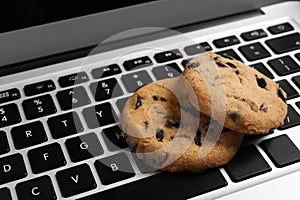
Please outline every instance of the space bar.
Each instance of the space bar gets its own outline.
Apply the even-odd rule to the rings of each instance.
[[[156,199],[186,199],[223,187],[227,185],[226,181],[218,169],[214,169],[201,174],[183,173],[160,173],[156,175],[136,181],[114,188],[85,197],[84,197],[79,200],[118,199],[140,199],[144,200],[147,199],[151,200]]]

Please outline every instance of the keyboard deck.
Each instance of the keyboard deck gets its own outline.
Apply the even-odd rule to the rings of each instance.
[[[160,198],[173,199],[185,199],[231,186],[231,182],[240,183],[270,173],[275,169],[281,170],[300,161],[300,152],[289,136],[289,130],[300,124],[299,107],[300,73],[300,42],[299,27],[293,20],[275,24],[264,24],[255,29],[240,31],[236,34],[224,34],[224,37],[212,38],[165,51],[159,51],[152,55],[146,55],[101,66],[91,67],[86,70],[60,75],[14,87],[6,88],[0,91],[0,198],[6,200],[16,197],[21,200],[36,199],[113,199],[117,198],[132,199],[141,195],[147,199],[154,199],[158,193]],[[283,126],[266,136],[246,136],[243,146],[232,160],[225,166],[198,174],[181,173],[175,174],[154,171],[140,162],[131,153],[119,127],[118,118],[127,99],[137,88],[154,81],[179,76],[189,58],[205,51],[212,51],[225,56],[231,56],[248,64],[275,81],[285,90],[288,96],[288,113]],[[165,192],[166,187],[172,188],[172,192]]]

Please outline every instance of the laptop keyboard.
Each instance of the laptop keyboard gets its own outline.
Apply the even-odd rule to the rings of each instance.
[[[152,173],[152,169],[144,165],[133,155],[128,150],[128,146],[118,125],[118,116],[130,94],[140,87],[153,81],[179,76],[188,60],[195,55],[207,51],[213,51],[224,56],[230,56],[247,63],[251,66],[272,79],[279,77],[276,81],[286,92],[288,96],[288,114],[280,131],[300,125],[300,115],[289,100],[296,100],[295,105],[300,108],[299,94],[297,90],[300,88],[300,76],[296,75],[289,79],[285,77],[300,71],[300,53],[295,51],[300,49],[300,35],[291,23],[287,22],[220,38],[215,38],[210,42],[204,41],[198,44],[187,45],[183,48],[174,49],[157,53],[152,56],[146,55],[119,63],[93,68],[90,72],[86,71],[59,76],[55,79],[50,79],[25,85],[21,88],[8,88],[0,93],[0,129],[0,166],[0,196],[6,200],[16,196],[20,199],[55,199],[59,197],[89,199],[113,199],[118,197],[120,191],[127,191],[123,198],[131,198],[133,192],[136,196],[143,195],[147,199],[158,194],[163,197],[174,199],[184,199],[215,190],[219,188],[227,187],[228,183],[224,177],[225,172],[233,182],[242,182],[253,177],[270,172],[274,166],[279,169],[300,161],[300,151],[294,144],[287,134],[265,139],[266,136],[247,136],[245,144],[231,161],[222,168],[209,170],[200,174],[183,173],[179,174],[159,173]],[[271,166],[258,150],[259,145],[272,161]],[[164,185],[172,188],[172,192],[166,194]],[[140,171],[145,176],[141,178],[136,178]],[[46,123],[38,120],[45,117]],[[287,52],[291,53],[288,55],[280,55]],[[64,139],[62,143],[55,140]],[[268,59],[264,63],[261,59]],[[95,100],[96,104],[91,105]],[[274,147],[278,145],[280,149]]]

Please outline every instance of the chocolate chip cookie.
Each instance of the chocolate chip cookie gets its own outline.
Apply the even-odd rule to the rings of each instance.
[[[275,129],[282,125],[287,113],[286,94],[275,82],[256,70],[239,61],[227,56],[223,57],[214,53],[204,53],[190,60],[183,71],[183,75],[191,84],[198,98],[198,104],[200,112],[208,116],[215,118],[212,114],[219,117],[225,113],[224,126],[230,129],[241,133],[252,134],[267,134],[271,130]],[[216,106],[212,107],[212,96],[214,88],[219,86],[224,88],[224,98],[214,98]],[[225,112],[217,113],[222,110],[225,104]]]
[[[163,80],[146,85],[136,91],[129,99],[125,105],[121,117],[121,124],[125,137],[130,148],[137,156],[140,159],[146,164],[157,169],[174,172],[186,171],[199,172],[206,169],[221,166],[228,162],[236,153],[243,139],[243,134],[231,131],[222,127],[209,118],[201,114],[193,107],[186,107],[187,103],[182,104],[181,102],[185,97],[179,97],[171,91],[182,89],[182,85],[178,85],[180,78],[172,78]],[[211,139],[214,137],[209,137],[210,133],[218,135],[218,140]]]

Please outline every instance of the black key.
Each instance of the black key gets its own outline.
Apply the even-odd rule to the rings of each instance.
[[[57,198],[54,190],[53,185],[49,176],[44,176],[37,178],[20,183],[19,182],[16,186],[16,190],[17,194],[19,200],[56,200]]]
[[[31,96],[35,95],[40,94],[51,91],[56,89],[56,87],[53,81],[51,80],[45,80],[47,81],[43,81],[28,85],[24,86],[24,92],[26,96]]]
[[[268,63],[273,70],[280,76],[284,76],[290,74],[300,71],[300,66],[289,56],[285,56],[283,57],[282,57],[270,60]]]
[[[108,79],[90,84],[90,89],[96,101],[101,101],[109,99],[123,95],[123,92],[120,86],[115,78],[110,78],[112,79]]]
[[[120,153],[115,155],[103,158],[95,161],[95,167],[102,183],[102,184],[107,185],[126,179],[133,177],[135,174],[129,160],[125,154],[126,153]]]
[[[187,55],[194,55],[203,53],[207,51],[211,51],[212,49],[212,48],[207,42],[203,42],[203,43],[196,44],[188,46],[185,47],[184,50],[185,51]]]
[[[144,200],[163,199],[186,199],[212,191],[226,186],[227,182],[218,169],[214,169],[201,173],[195,173],[197,174],[189,173],[161,173],[142,179],[117,187],[85,197],[79,200],[109,199],[118,199],[121,197],[124,199],[130,199],[142,196]]]
[[[278,34],[294,30],[293,26],[291,24],[287,23],[283,23],[281,24],[280,24],[268,27],[268,31],[269,31],[273,34]]]
[[[76,112],[69,112],[71,113],[67,113],[53,117],[49,118],[47,122],[51,133],[53,138],[57,139],[60,138],[75,134],[79,133],[83,131],[83,127],[81,122]]]
[[[271,159],[277,168],[278,167],[284,167],[289,165],[300,161],[300,152],[296,145],[292,142],[288,136],[284,134],[270,139],[265,140],[261,142],[260,141],[260,145]]]
[[[171,63],[169,64],[153,68],[153,70],[152,71],[155,76],[157,80],[159,80],[167,78],[171,78],[179,76],[181,73],[182,72],[178,65],[175,63]]]
[[[266,43],[276,54],[279,54],[295,50],[300,49],[300,35],[299,33],[296,33],[292,34],[280,37],[273,39],[267,40]]]
[[[27,173],[23,158],[21,154],[16,154],[0,158],[0,185],[23,178],[27,176]]]
[[[175,49],[171,50],[163,52],[158,53],[154,55],[154,59],[159,63],[161,63],[170,61],[178,59],[183,57],[183,56],[179,50],[178,49]]]
[[[41,96],[37,97],[36,97],[22,101],[24,102],[22,103],[26,118],[27,119],[29,120],[38,118],[53,114],[57,112],[57,111],[52,98],[49,94]]]
[[[254,145],[250,145],[240,148],[236,155],[232,158],[232,160],[227,163],[224,168],[232,180],[233,182],[237,182],[245,180],[259,175],[267,172],[271,171],[271,168]]]
[[[78,162],[84,160],[101,155],[102,153],[103,155],[103,150],[101,145],[95,133],[91,133],[83,135],[74,138],[68,139],[65,143],[72,162]]]
[[[282,80],[275,82],[286,92],[287,96],[287,100],[289,100],[295,98],[299,96],[298,92],[294,89],[292,85],[286,80]]]
[[[237,44],[241,43],[240,42],[239,40],[236,36],[232,35],[234,36],[230,36],[214,40],[213,43],[217,48],[221,48],[231,46]]]
[[[63,154],[62,150],[59,144],[58,143],[54,143],[52,144],[51,144],[34,149],[28,151],[28,157],[32,170],[33,173],[36,174],[48,171],[57,168],[61,167],[67,164]]]
[[[117,121],[117,116],[115,112],[110,103],[106,102],[108,103],[99,104],[95,106],[83,109],[83,114],[89,128],[92,129],[97,128],[101,126],[103,126],[114,123]]]
[[[13,127],[11,130],[11,133],[15,148],[17,149],[21,149],[29,147],[35,145],[40,144],[47,141],[47,137],[43,125],[40,121],[35,121],[37,122],[34,122],[22,125],[17,127]]]
[[[5,132],[4,131],[0,131],[0,155],[7,153],[11,150],[10,149],[7,137]]]
[[[60,77],[58,80],[60,86],[62,87],[66,87],[73,86],[79,84],[84,83],[89,81],[89,78],[86,72],[77,72],[79,73],[75,73]]]
[[[0,106],[0,128],[1,128],[21,122],[21,118],[17,105],[14,103],[10,104],[8,104],[6,105]]]
[[[286,129],[299,125],[300,123],[300,116],[297,112],[292,106],[288,104],[288,112],[286,118],[284,120],[284,125],[281,126],[277,129],[282,130]],[[296,104],[300,109],[300,102],[297,102]]]
[[[300,75],[299,75],[297,76],[296,76],[291,79],[296,85],[300,90]]]
[[[252,67],[266,76],[271,79],[274,79],[275,78],[273,74],[269,71],[263,63],[258,63],[256,64],[252,64],[251,67]]]
[[[127,148],[128,146],[128,145],[123,135],[123,133],[119,126],[118,125],[111,127],[107,128],[102,131],[102,137],[103,137],[105,142],[107,146],[110,151],[115,151],[121,149]]]
[[[251,44],[239,47],[240,52],[243,54],[248,61],[254,61],[268,57],[272,56],[271,55],[260,43],[254,43],[252,44]]]
[[[113,75],[120,74],[122,71],[118,64],[112,64],[110,65],[101,67],[93,69],[91,72],[94,79],[98,79],[108,77]]]
[[[121,79],[125,86],[127,91],[130,93],[132,93],[137,89],[140,87],[149,83],[153,81],[152,80],[148,73],[145,71],[140,71],[135,73],[127,74],[122,76]]]
[[[126,98],[118,99],[116,102],[116,104],[120,112],[121,114],[126,103],[129,98],[130,97],[124,97]]]
[[[298,54],[295,54],[295,56],[300,62],[300,53],[296,53]]]
[[[20,98],[21,98],[21,96],[20,92],[17,88],[13,88],[13,89],[6,90],[4,91],[0,91],[0,104],[16,100]]]
[[[9,189],[7,188],[1,188],[0,191],[0,196],[2,200],[12,200],[12,197]]]
[[[61,91],[57,92],[56,96],[57,96],[58,101],[62,110],[67,110],[72,109],[86,105],[91,103],[86,91],[83,86],[78,86],[80,87],[77,87]]]
[[[153,64],[151,60],[148,56],[143,56],[145,57],[142,57],[130,60],[124,61],[123,65],[124,67],[127,71],[134,70],[150,66]]]
[[[267,33],[262,29],[258,29],[256,30],[255,30],[247,32],[241,34],[241,37],[246,41],[250,41],[262,38],[267,37]]]
[[[57,180],[63,197],[67,198],[68,197],[82,193],[96,188],[98,186],[97,185],[94,178],[92,173],[88,165],[87,164],[84,164],[77,166],[57,172],[56,175]]]
[[[220,51],[215,53],[221,55],[225,57],[233,57],[235,59],[243,62],[243,61],[233,49],[227,49],[229,50]]]

